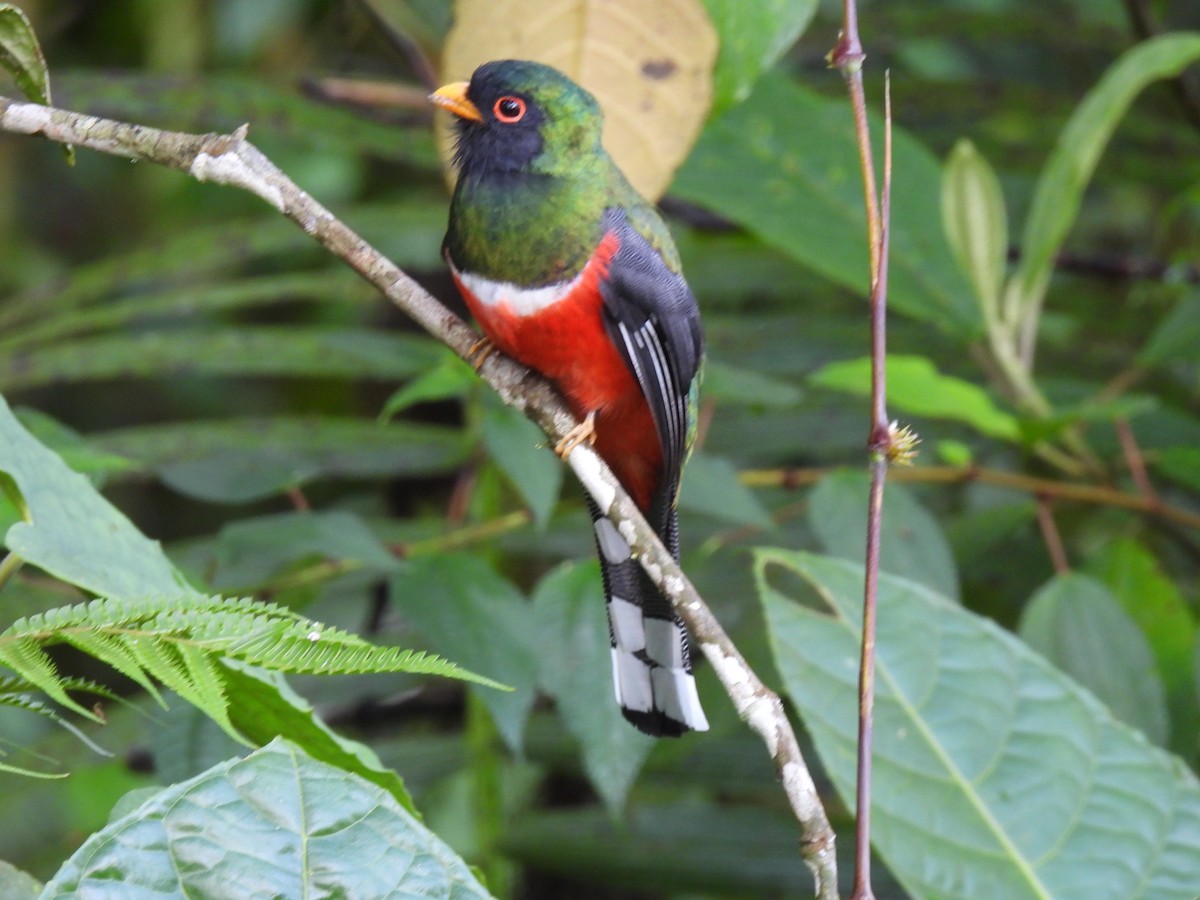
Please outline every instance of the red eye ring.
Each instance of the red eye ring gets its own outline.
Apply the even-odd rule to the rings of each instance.
[[[493,106],[493,113],[497,121],[506,124],[516,123],[523,118],[527,110],[527,104],[522,98],[514,96],[505,96],[498,99]]]

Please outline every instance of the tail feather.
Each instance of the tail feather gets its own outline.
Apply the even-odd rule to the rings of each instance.
[[[655,736],[679,736],[691,730],[706,731],[708,723],[701,706],[691,669],[687,637],[683,623],[632,556],[629,546],[610,520],[593,510],[593,524],[603,573],[609,621],[615,695],[624,715],[638,729]]]

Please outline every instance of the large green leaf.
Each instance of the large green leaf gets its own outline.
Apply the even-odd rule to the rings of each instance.
[[[533,703],[538,670],[538,653],[530,603],[518,590],[479,557],[460,554],[413,558],[390,582],[392,600],[400,614],[409,619],[437,651],[463,660],[465,665],[514,688],[506,693],[489,688],[475,691],[491,713],[504,740],[514,749],[521,748],[524,728]]]
[[[1164,690],[1148,640],[1105,585],[1088,576],[1072,573],[1057,575],[1032,597],[1022,615],[1019,632],[1028,644],[1102,700],[1120,719],[1137,728],[1161,746],[1167,744],[1168,728]]]
[[[5,546],[20,557],[57,577],[99,595],[116,598],[171,597],[195,594],[156,542],[147,538],[120,512],[105,500],[85,477],[69,469],[60,457],[35,440],[12,414],[4,399],[0,396],[0,471],[12,478],[28,512],[28,520],[11,525],[5,537]]]
[[[800,36],[816,12],[817,0],[703,0],[709,16],[718,32],[720,45],[714,74],[713,113],[717,114],[746,98],[760,75],[782,56]]]
[[[559,714],[578,743],[589,779],[612,813],[619,811],[654,741],[630,726],[621,715],[613,693],[609,630],[599,565],[595,562],[586,564],[567,563],[552,571],[539,583],[533,601],[539,649],[539,681],[543,690],[555,699]]]
[[[437,896],[457,900],[489,897],[464,862],[382,789],[350,773],[318,761],[280,739],[244,758],[223,763],[190,780],[170,787],[89,838],[45,887],[45,900],[120,892],[121,896],[264,897],[334,897]]]
[[[1118,721],[1089,694],[1008,633],[916,583],[884,575],[879,585],[872,820],[875,847],[912,896],[947,898],[1046,898],[1062,896],[1193,900],[1200,879],[1200,785],[1182,764]],[[756,574],[779,672],[840,795],[848,801],[854,790],[860,610],[863,572],[860,566],[807,554],[765,549],[757,552]],[[803,598],[794,596],[797,576],[812,587]]]
[[[885,485],[880,566],[882,571],[913,579],[948,597],[957,598],[959,594],[958,573],[950,545],[937,521],[903,485],[892,482]],[[859,562],[865,558],[869,485],[869,476],[863,471],[839,470],[823,478],[811,493],[809,500],[809,522],[826,554]]]
[[[824,98],[776,74],[763,78],[748,100],[709,125],[673,184],[671,192],[725,216],[774,247],[865,297],[868,285],[868,258],[865,213],[852,121],[847,102]],[[940,220],[939,198],[941,174],[938,162],[914,137],[899,129],[895,132],[889,299],[896,308],[958,336],[975,337],[981,330],[983,319],[940,229],[929,225]],[[882,135],[881,122],[873,118],[874,134]]]

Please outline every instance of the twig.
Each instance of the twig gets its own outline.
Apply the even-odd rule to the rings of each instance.
[[[1060,501],[1072,501],[1117,507],[1160,518],[1191,529],[1200,529],[1200,514],[1137,494],[1103,486],[1052,480],[977,466],[924,466],[917,468],[893,468],[890,472],[891,479],[907,483],[958,483],[977,482],[1011,489]],[[813,485],[828,475],[830,469],[815,467],[800,469],[745,470],[739,474],[739,481],[749,487],[770,487],[799,488]]]
[[[52,140],[179,169],[200,180],[237,186],[261,197],[355,270],[435,337],[466,359],[479,335],[291,181],[245,138],[247,126],[227,135],[171,132],[98,118],[0,97],[0,131],[44,136]],[[569,455],[569,464],[602,509],[608,512],[657,586],[669,597],[707,655],[741,717],[763,737],[803,831],[805,861],[813,872],[821,900],[837,897],[834,837],[781,702],[753,673],[702,599],[601,459],[588,447],[580,445]],[[524,412],[557,442],[577,424],[562,401],[544,380],[497,352],[488,356],[478,371],[506,403]]]
[[[891,122],[890,89],[885,90],[885,152],[882,197],[877,192],[861,68],[865,57],[858,32],[856,0],[844,0],[843,26],[838,43],[830,55],[831,64],[841,71],[850,95],[862,173],[870,255],[871,422],[868,443],[871,476],[866,541],[863,616],[859,678],[858,742],[855,835],[855,868],[853,896],[856,900],[873,900],[870,867],[870,825],[877,592],[882,534],[883,499],[888,467],[899,442],[888,422],[886,406],[886,317],[891,171]]]
[[[360,2],[359,6],[371,20],[377,33],[381,34],[391,47],[406,59],[414,74],[427,89],[427,93],[436,89],[439,83],[435,67],[423,51],[418,43],[408,35],[400,31],[370,2]]]
[[[387,108],[419,111],[424,117],[431,118],[427,100],[429,89],[392,82],[332,77],[303,79],[301,86],[309,95],[328,102],[354,105],[367,108]]]
[[[1149,477],[1145,464],[1145,460],[1128,419],[1122,417],[1116,419],[1113,424],[1130,474],[1140,494],[1149,505],[1157,507],[1161,501]]]
[[[303,491],[300,487],[293,486],[286,489],[285,493],[294,510],[298,512],[310,512],[312,508],[311,505]]]
[[[1061,535],[1053,516],[1052,504],[1049,499],[1043,496],[1038,498],[1036,507],[1038,524],[1055,572],[1059,574],[1069,573],[1071,569]]]

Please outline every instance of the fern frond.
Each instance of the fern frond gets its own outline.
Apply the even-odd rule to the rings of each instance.
[[[26,690],[32,689],[32,685],[19,679],[0,678],[0,705],[27,711],[48,719],[69,732],[97,754],[111,758],[114,754],[99,746],[75,726],[60,716],[56,710],[27,693],[17,693],[16,689],[23,685]],[[86,691],[115,699],[114,695],[107,689],[86,679],[71,678],[63,680],[63,685],[69,690]],[[21,769],[22,774],[41,774],[32,771]],[[42,775],[40,777],[61,777],[57,775]]]
[[[8,683],[39,689],[61,705],[96,721],[100,718],[68,696],[79,685],[61,676],[43,647],[66,642],[101,661],[142,686],[162,704],[155,682],[166,686],[210,716],[236,740],[245,741],[230,721],[225,683],[218,660],[227,657],[281,673],[346,674],[401,672],[442,675],[503,689],[501,685],[428,653],[374,645],[354,634],[316,622],[283,607],[251,600],[187,595],[168,599],[100,599],[52,610],[17,620],[0,634],[0,664],[16,672],[18,679],[0,679],[0,697]]]

